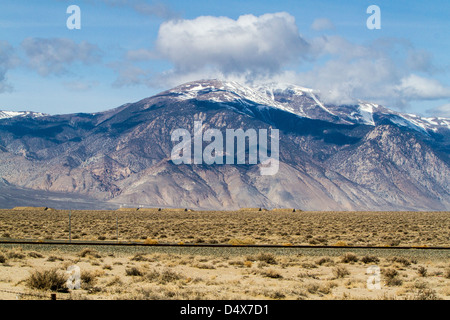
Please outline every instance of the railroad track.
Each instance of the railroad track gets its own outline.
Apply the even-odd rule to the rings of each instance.
[[[142,242],[125,242],[117,241],[113,242],[109,241],[81,241],[49,240],[26,240],[15,239],[11,240],[0,240],[0,245],[5,244],[44,245],[55,245],[96,246],[129,246],[136,247],[140,246],[145,247],[197,247],[220,248],[236,248],[240,247],[251,248],[285,248],[302,249],[300,248],[311,249],[371,249],[406,250],[410,249],[415,250],[450,250],[450,247],[436,246],[385,246],[337,246],[315,245],[300,245],[272,244],[274,245],[266,244],[219,244],[197,243],[154,243],[150,244]]]

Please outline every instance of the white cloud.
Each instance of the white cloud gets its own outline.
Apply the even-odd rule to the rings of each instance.
[[[7,92],[12,90],[12,85],[8,83],[6,75],[9,70],[15,67],[19,64],[19,60],[17,57],[13,48],[9,43],[4,41],[0,41],[0,93]]]
[[[191,20],[184,19],[167,21],[161,24],[154,50],[142,49],[129,51],[125,56],[127,66],[115,69],[120,72],[116,85],[133,85],[142,84],[159,87],[167,87],[194,80],[209,78],[218,78],[237,81],[246,84],[251,84],[276,81],[292,83],[319,90],[326,103],[354,103],[358,99],[370,101],[391,107],[404,108],[413,100],[436,100],[450,97],[450,88],[431,77],[438,69],[428,51],[416,49],[409,40],[394,38],[380,38],[368,44],[358,44],[336,35],[305,39],[300,35],[294,17],[284,12],[259,16],[244,15],[235,20],[227,17],[202,16]],[[151,77],[132,63],[162,59],[172,64],[173,68]],[[332,23],[326,19],[316,19],[312,26],[316,29],[332,27]],[[300,67],[305,71],[298,71]]]
[[[335,27],[331,20],[330,20],[326,18],[318,18],[314,20],[311,26],[311,29],[318,31],[330,30],[335,29]]]
[[[361,58],[354,60],[338,59],[329,61],[323,66],[316,68],[309,72],[298,75],[298,79],[306,82],[306,85],[321,91],[321,97],[328,103],[342,104],[355,102],[358,98],[367,100],[384,98],[392,95],[392,89],[388,87],[395,82],[395,76],[392,72],[393,65],[392,62],[386,59],[378,59]]]
[[[267,14],[257,17],[253,15],[244,15],[235,20],[225,17],[202,16],[192,20],[174,20],[163,23],[160,28],[157,41],[157,50],[160,55],[173,63],[175,67],[174,73],[179,74],[196,72],[200,69],[211,69],[226,75],[239,74],[248,74],[253,77],[263,74],[274,74],[280,71],[282,67],[290,63],[298,61],[308,50],[308,45],[298,32],[294,17],[286,13],[276,13],[274,14]]]
[[[439,81],[433,79],[429,79],[418,76],[414,74],[412,74],[402,79],[401,78],[401,83],[395,88],[403,95],[409,97],[412,99],[423,100],[432,100],[446,98],[450,98],[450,87],[446,87],[442,85]]]
[[[47,76],[52,74],[59,75],[67,73],[69,65],[78,62],[85,64],[91,64],[100,61],[100,51],[98,47],[85,41],[78,44],[72,40],[63,38],[27,38],[22,41],[21,47],[24,51],[27,57],[27,63],[29,67],[37,71],[42,76]]]
[[[434,69],[431,57],[426,51],[415,49],[409,42],[395,39],[379,40],[367,45],[357,45],[339,36],[327,37],[323,36],[310,40],[311,52],[318,58],[326,58],[321,64],[316,63],[310,71],[297,74],[296,78],[299,84],[321,90],[321,96],[327,103],[352,103],[359,99],[371,101],[393,107],[405,108],[412,100],[435,100],[450,97],[450,88],[435,80],[420,76],[412,72],[432,74]]]
[[[450,118],[450,103],[448,103],[431,109],[428,109],[426,112],[431,115],[434,116],[439,117]]]

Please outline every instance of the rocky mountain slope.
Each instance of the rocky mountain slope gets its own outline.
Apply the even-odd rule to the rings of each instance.
[[[293,207],[306,210],[450,210],[450,118],[427,118],[396,112],[375,104],[360,101],[357,105],[334,106],[322,104],[319,93],[313,90],[292,85],[272,84],[251,88],[236,83],[216,80],[202,80],[185,84],[143,100],[103,112],[91,114],[81,114],[26,116],[0,116],[0,176],[3,180],[2,188],[25,188],[30,198],[33,191],[40,192],[49,191],[66,199],[65,206],[77,206],[67,195],[94,200],[98,208],[124,205],[131,206],[182,207],[212,209],[233,209],[241,207]],[[201,120],[205,129],[216,128],[225,133],[225,129],[280,129],[280,163],[278,173],[272,176],[262,176],[259,169],[262,164],[222,165],[175,165],[170,157],[175,142],[171,141],[171,133],[180,127],[193,133],[194,120]],[[7,202],[0,197],[0,206],[7,207],[16,202],[9,197]],[[36,203],[42,204],[42,196],[36,196]]]

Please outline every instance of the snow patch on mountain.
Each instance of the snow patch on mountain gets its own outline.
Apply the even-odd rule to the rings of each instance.
[[[292,112],[292,108],[288,108],[266,95],[250,87],[245,86],[233,81],[207,80],[202,80],[184,84],[168,91],[168,93],[176,95],[176,98],[180,100],[188,100],[193,99],[213,101],[218,103],[235,102],[239,102],[245,105],[256,105],[272,107]]]
[[[180,100],[188,100],[192,99],[212,101],[218,103],[239,103],[245,106],[257,106],[263,108],[272,107],[292,113],[300,117],[330,121],[343,124],[361,124],[373,126],[377,125],[377,119],[386,118],[394,124],[412,129],[423,133],[436,132],[441,129],[450,129],[450,119],[442,118],[426,118],[411,114],[405,114],[388,109],[380,105],[360,100],[356,105],[348,106],[341,106],[327,105],[320,100],[320,92],[316,90],[286,83],[270,83],[251,87],[242,85],[234,81],[213,80],[203,80],[186,83],[163,93],[165,95],[169,94]]]
[[[38,112],[24,111],[1,111],[0,109],[0,120],[3,119],[7,119],[17,117],[24,117],[29,116],[35,118],[45,116],[47,116],[47,114]]]

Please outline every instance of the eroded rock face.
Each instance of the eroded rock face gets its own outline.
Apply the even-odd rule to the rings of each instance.
[[[27,198],[32,197],[32,190],[60,192],[63,199],[65,195],[94,198],[99,207],[123,204],[218,209],[232,209],[242,207],[289,207],[307,210],[450,210],[450,173],[449,162],[450,120],[442,118],[422,118],[398,113],[377,105],[363,102],[350,106],[332,106],[321,103],[319,95],[313,90],[294,86],[274,84],[252,88],[216,80],[203,80],[182,85],[149,98],[101,113],[48,116],[40,114],[11,115],[0,120],[0,173],[2,190],[27,188]],[[195,120],[201,120],[205,129],[266,129],[275,128],[280,130],[280,165],[278,173],[272,176],[261,176],[258,165],[175,165],[170,158],[173,145],[171,134],[175,129],[182,128],[192,132]],[[8,206],[17,196],[17,203],[22,199],[14,191],[8,199]]]

